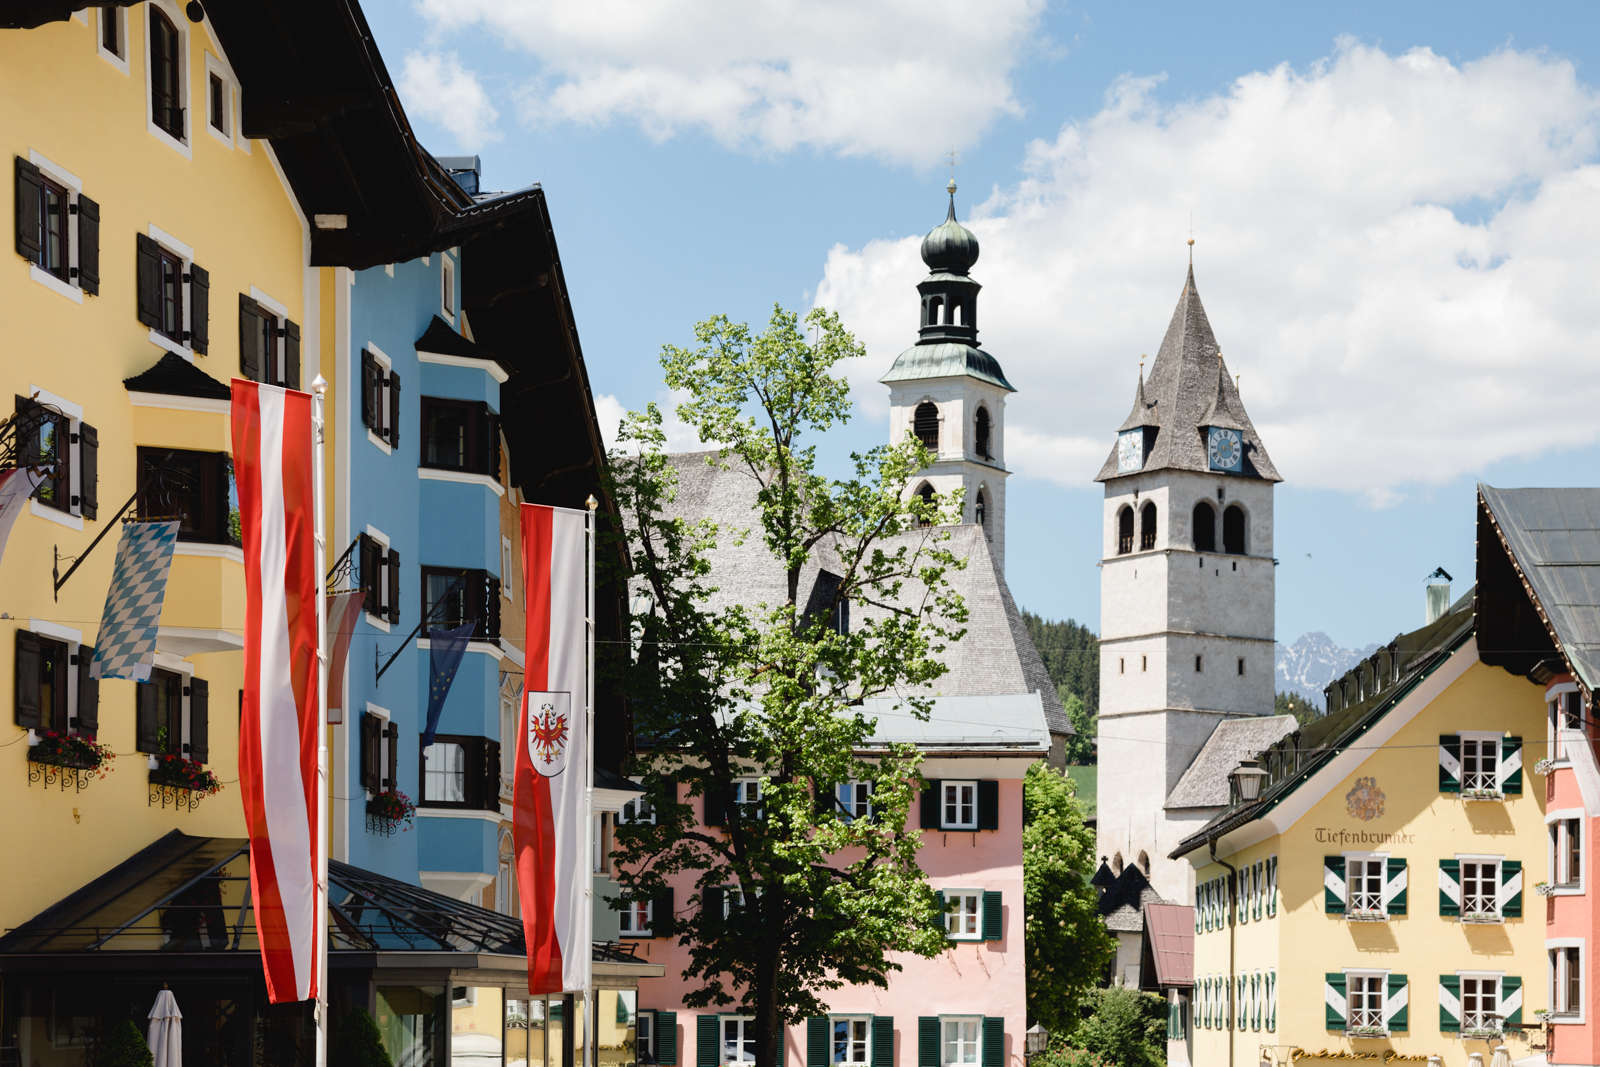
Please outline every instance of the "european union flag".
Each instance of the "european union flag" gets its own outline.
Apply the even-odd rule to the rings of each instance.
[[[430,674],[426,725],[421,740],[423,748],[433,743],[442,708],[471,636],[476,627],[476,621],[469,621],[458,627],[446,630],[434,630],[430,632]]]

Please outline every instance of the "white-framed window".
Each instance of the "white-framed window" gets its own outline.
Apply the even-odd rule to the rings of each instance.
[[[653,913],[653,901],[647,900],[631,900],[626,902],[621,912],[620,932],[625,936],[650,936],[652,927]]]
[[[653,1011],[641,1010],[635,1014],[635,1041],[636,1063],[652,1063],[655,1059],[655,1016]]]
[[[398,741],[397,732],[393,727],[391,710],[369,702],[365,706],[365,713],[370,719],[363,718],[361,725],[364,751],[360,752],[360,768],[363,785],[369,795],[379,792],[399,788],[389,773],[392,767],[397,770]]]
[[[514,783],[516,745],[513,740],[516,736],[519,715],[518,694],[512,676],[507,676],[507,683],[503,686],[499,695],[500,714],[501,762],[500,772],[502,794],[510,792]]]
[[[752,1063],[756,1060],[756,1044],[755,1021],[752,1017],[723,1015],[719,1017],[721,1036],[721,1064]]]
[[[422,798],[424,802],[459,804],[466,802],[466,748],[460,742],[436,741],[423,750],[423,781]]]
[[[241,300],[241,344],[247,333],[252,341],[250,354],[255,364],[254,373],[244,367],[245,357],[241,356],[241,374],[253,380],[300,389],[300,328],[288,318],[287,306],[257,287],[252,286],[247,303]]]
[[[1351,1030],[1386,1030],[1384,1015],[1387,975],[1383,972],[1359,972],[1354,971],[1346,973],[1347,1025]]]
[[[830,1016],[830,1063],[847,1067],[866,1067],[870,1060],[870,1016]]]
[[[1546,940],[1549,964],[1549,1001],[1552,1021],[1571,1023],[1582,1022],[1585,1015],[1583,957],[1584,939],[1565,938]]]
[[[127,8],[120,6],[101,6],[96,11],[96,27],[97,53],[125,75],[129,73],[128,53]]]
[[[235,80],[218,57],[208,51],[205,60],[206,127],[211,136],[230,148],[234,148],[235,116]]]
[[[147,129],[154,136],[187,158],[191,158],[189,91],[189,36],[188,21],[171,0],[152,0],[147,4],[146,45]]]
[[[941,782],[941,829],[976,829],[978,820],[977,781],[956,781],[946,780]]]
[[[356,561],[363,595],[363,609],[365,618],[368,623],[385,632],[389,631],[392,618],[397,618],[400,592],[397,568],[390,565],[391,543],[387,533],[367,524],[358,540]]]
[[[746,907],[747,899],[745,892],[739,886],[725,886],[722,891],[722,917],[727,920],[734,917]],[[752,893],[752,897],[760,898],[759,890]]]
[[[981,940],[981,914],[982,892],[978,890],[954,889],[943,891],[945,906],[945,926],[947,937],[953,940]]]
[[[1383,891],[1385,876],[1385,857],[1373,855],[1352,855],[1345,858],[1347,897],[1347,912],[1361,914],[1382,914],[1386,911],[1383,899]]]
[[[641,797],[623,804],[618,815],[618,823],[623,824],[656,824],[656,813],[648,798]]]
[[[441,257],[441,314],[451,325],[455,325],[456,301],[456,283],[455,260],[451,254],[445,252]]]
[[[99,293],[99,205],[84,196],[81,178],[36,151],[30,151],[27,159],[16,158],[18,226],[17,248],[30,263],[30,279],[81,305],[84,294]]]
[[[1495,1033],[1501,1030],[1502,1023],[1500,1011],[1500,975],[1462,974],[1460,978],[1461,1027],[1463,1033]]]
[[[1459,862],[1461,897],[1460,912],[1463,920],[1497,918],[1500,914],[1499,896],[1500,874],[1500,860],[1491,858],[1462,858]]]
[[[398,441],[400,413],[398,404],[399,379],[392,367],[392,360],[376,345],[369,341],[362,350],[360,367],[362,380],[360,398],[362,424],[366,427],[369,441],[387,456]]]
[[[201,763],[209,762],[208,747],[209,691],[208,682],[194,677],[194,666],[174,655],[157,652],[149,680],[136,686],[136,748],[156,758],[177,755]]]
[[[193,362],[196,351],[205,352],[209,336],[209,274],[196,266],[194,249],[173,235],[152,224],[140,240],[139,273],[136,279],[136,310],[141,322],[148,326],[150,342]],[[196,329],[201,336],[197,344]]]
[[[1462,787],[1465,791],[1499,792],[1498,769],[1500,746],[1500,736],[1493,734],[1465,734],[1460,734],[1462,777]]]
[[[84,518],[98,518],[98,431],[83,421],[83,407],[35,385],[28,386],[28,397],[18,399],[15,410],[17,432],[16,447],[18,463],[43,475],[28,504],[32,514],[81,531]]]
[[[1586,844],[1585,819],[1581,810],[1574,808],[1547,812],[1546,819],[1549,840],[1548,869],[1551,873],[1554,893],[1562,895],[1581,893],[1584,886],[1583,867]]]
[[[761,782],[759,778],[749,777],[741,777],[734,781],[733,802],[741,807],[747,817],[760,818],[762,813],[761,804]]]
[[[946,1017],[940,1019],[941,1031],[941,1067],[960,1067],[979,1064],[981,1056],[982,1017]]]
[[[871,819],[871,807],[872,782],[854,780],[840,783],[835,788],[835,800],[841,818],[847,821],[858,819]]]
[[[1575,683],[1565,683],[1552,688],[1547,706],[1548,710],[1548,741],[1552,762],[1565,763],[1569,761],[1568,745],[1577,740],[1569,735],[1584,730],[1582,697]]]
[[[499,835],[497,870],[495,885],[495,910],[502,914],[512,914],[513,902],[516,896],[515,891],[512,835],[508,830],[502,829]]]
[[[512,540],[506,536],[501,537],[501,594],[509,602],[515,602],[515,573]]]
[[[82,645],[82,631],[33,618],[27,622],[27,629],[17,631],[15,667],[15,720],[30,730],[96,734],[98,730],[98,683],[90,679],[87,672],[94,648]]]

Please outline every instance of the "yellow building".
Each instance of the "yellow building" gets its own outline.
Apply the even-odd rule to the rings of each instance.
[[[1544,866],[1544,780],[1532,770],[1545,734],[1543,692],[1523,678],[1479,661],[1471,595],[1421,630],[1397,638],[1329,688],[1329,713],[1233,771],[1233,805],[1174,851],[1194,864],[1197,884],[1194,983],[1184,1050],[1197,1067],[1359,1059],[1428,1061],[1465,1067],[1474,1052],[1488,1065],[1501,1045],[1514,1061],[1539,1048],[1531,1030],[1546,1000],[1543,909],[1529,892]],[[1524,767],[1523,738],[1532,752]]]

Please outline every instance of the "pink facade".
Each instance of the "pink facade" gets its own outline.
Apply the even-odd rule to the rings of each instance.
[[[1551,712],[1548,736],[1550,765],[1547,777],[1546,817],[1550,840],[1545,881],[1546,939],[1551,997],[1548,1061],[1551,1065],[1600,1065],[1600,1020],[1596,1019],[1595,939],[1600,923],[1595,890],[1600,873],[1594,847],[1600,773],[1596,769],[1594,726],[1583,722],[1579,690],[1569,675],[1559,676],[1546,686]]]
[[[980,1058],[951,1060],[941,1051],[938,1062],[986,1067],[1021,1067],[1025,1021],[1024,923],[1022,853],[1022,775],[1043,751],[997,758],[989,752],[975,758],[941,755],[924,763],[925,778],[997,781],[997,830],[923,830],[919,861],[934,890],[1000,894],[1000,926],[997,940],[952,941],[936,958],[896,957],[904,970],[890,974],[887,988],[849,986],[824,996],[832,1016],[878,1016],[881,1027],[872,1027],[874,1043],[883,1032],[881,1018],[892,1018],[894,1052],[886,1059],[876,1047],[866,1060],[877,1067],[885,1063],[912,1066],[919,1062],[919,1020],[930,1017],[1003,1018],[1004,1042],[999,1064]],[[676,1033],[655,1035],[655,1060],[695,1067],[724,1064],[720,1050],[698,1048],[698,1013],[683,1008],[683,995],[692,987],[681,978],[689,953],[669,937],[635,937],[642,959],[665,966],[665,977],[639,981],[639,1012],[676,1011]],[[797,1067],[807,1064],[807,1026],[790,1026],[785,1036],[785,1063]],[[693,875],[683,875],[674,883],[674,911],[681,915],[694,906]],[[914,802],[909,825],[920,827],[918,806]],[[665,1043],[675,1041],[676,1060]]]

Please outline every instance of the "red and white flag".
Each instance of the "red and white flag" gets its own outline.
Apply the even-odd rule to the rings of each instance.
[[[522,555],[526,612],[525,688],[516,746],[513,837],[529,967],[530,994],[584,991],[590,978],[592,921],[585,889],[590,880],[586,850],[589,828],[586,808],[589,758],[585,716],[588,677],[586,515],[580,512],[524,503],[521,507]]]
[[[0,552],[2,554],[12,526],[43,479],[43,471],[30,467],[0,470]]]
[[[310,999],[318,995],[317,947],[323,930],[317,914],[317,836],[318,664],[317,603],[322,592],[314,536],[312,397],[307,393],[236,379],[232,383],[232,445],[240,509],[246,589],[243,696],[239,755],[240,787],[249,840],[252,899],[270,1002],[278,1003]]]

